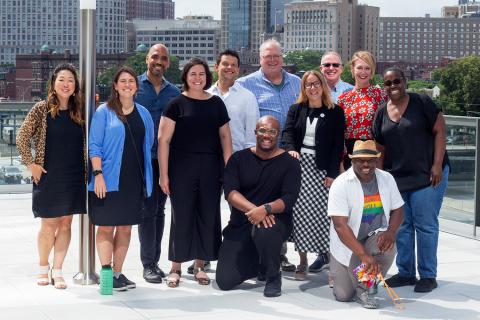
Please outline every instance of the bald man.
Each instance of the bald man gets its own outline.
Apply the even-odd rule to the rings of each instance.
[[[163,193],[158,184],[159,178],[159,168],[157,152],[158,142],[155,138],[151,153],[152,155],[152,162],[154,186],[152,195],[147,201],[147,209],[144,214],[144,221],[138,226],[141,260],[144,268],[143,272],[143,276],[146,281],[152,283],[161,283],[162,279],[165,275],[158,265],[161,249],[161,241],[163,236],[164,222],[164,209],[167,196]],[[154,122],[154,133],[158,132],[158,125],[164,108],[170,100],[180,94],[180,90],[165,79],[164,75],[170,65],[168,48],[162,44],[155,44],[148,51],[146,58],[147,71],[138,77],[139,83],[139,87],[136,96],[136,102],[148,109]]]
[[[225,197],[231,206],[231,214],[229,223],[223,231],[224,238],[220,250],[216,273],[216,282],[221,290],[229,290],[249,279],[261,274],[266,280],[264,296],[269,297],[277,297],[281,295],[280,250],[284,241],[289,237],[292,227],[292,209],[297,199],[300,189],[300,182],[301,170],[298,160],[292,157],[284,150],[278,147],[278,141],[280,133],[280,124],[273,116],[264,116],[256,123],[256,146],[239,151],[233,154],[227,164],[224,175],[224,183]]]

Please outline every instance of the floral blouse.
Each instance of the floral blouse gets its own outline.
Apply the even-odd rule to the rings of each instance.
[[[356,89],[345,93],[340,96],[338,100],[338,105],[344,109],[345,115],[345,139],[360,139],[364,140],[373,139],[372,130],[372,126],[375,113],[379,106],[388,100],[388,97],[385,91],[372,85],[366,88]]]

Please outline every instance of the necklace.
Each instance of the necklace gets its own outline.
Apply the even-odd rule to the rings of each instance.
[[[125,114],[129,113],[132,109],[133,111],[134,105],[132,105],[132,106],[128,108],[123,108],[122,106],[122,112]]]

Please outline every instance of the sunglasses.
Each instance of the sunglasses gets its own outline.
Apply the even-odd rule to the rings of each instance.
[[[385,87],[389,87],[393,85],[399,85],[402,81],[402,79],[398,78],[391,80],[387,80],[383,83]]]
[[[338,63],[325,63],[321,65],[324,66],[322,67],[328,68],[332,66],[335,68],[338,68],[342,65]]]
[[[278,130],[274,129],[268,129],[261,127],[263,128],[256,129],[255,132],[257,134],[263,135],[276,136],[278,134]]]

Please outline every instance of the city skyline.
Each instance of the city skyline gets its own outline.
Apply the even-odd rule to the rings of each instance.
[[[433,17],[441,17],[441,7],[449,5],[458,5],[458,0],[425,0],[421,1],[415,0],[406,0],[395,2],[388,0],[362,0],[358,3],[380,7],[380,17],[423,17],[427,14],[429,14]],[[181,0],[174,0],[175,4],[175,17],[180,18],[186,15],[213,15],[215,19],[220,19],[221,4],[221,0],[205,0],[201,1]]]

